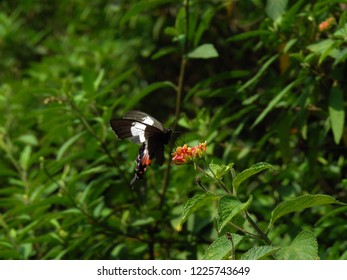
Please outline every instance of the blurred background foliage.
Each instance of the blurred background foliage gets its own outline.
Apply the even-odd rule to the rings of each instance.
[[[173,166],[170,171],[167,190],[162,186],[166,166],[152,165],[134,192],[128,186],[134,170],[138,147],[127,141],[119,141],[109,127],[109,119],[121,117],[129,109],[145,111],[165,123],[166,128],[173,124],[176,105],[176,90],[182,57],[189,53],[185,72],[178,130],[187,131],[176,140],[176,145],[193,144],[208,140],[208,160],[222,164],[234,163],[237,173],[257,162],[264,161],[278,167],[277,172],[265,172],[246,183],[240,195],[246,199],[252,193],[254,198],[250,208],[257,221],[269,221],[271,211],[278,202],[304,194],[327,194],[346,202],[346,158],[347,132],[345,123],[347,56],[347,6],[345,1],[271,0],[193,0],[189,1],[189,15],[184,7],[187,1],[159,0],[135,1],[99,0],[39,1],[17,0],[0,2],[0,259],[201,259],[207,247],[219,236],[213,226],[217,206],[212,204],[191,216],[181,231],[177,230],[183,207],[188,198],[201,191],[195,182],[196,172],[192,166]],[[276,244],[286,244],[302,230],[310,229],[318,238],[320,259],[347,259],[346,222],[346,208],[328,205],[314,208],[281,218],[268,236]],[[241,252],[253,247],[250,239],[237,248]],[[206,187],[213,190],[216,185],[201,177]],[[226,184],[232,179],[224,177]]]

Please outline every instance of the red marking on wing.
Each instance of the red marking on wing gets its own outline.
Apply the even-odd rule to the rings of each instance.
[[[149,166],[151,164],[152,160],[150,159],[148,154],[144,154],[141,162],[142,165]]]

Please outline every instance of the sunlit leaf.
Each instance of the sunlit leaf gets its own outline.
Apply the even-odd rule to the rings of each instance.
[[[285,13],[286,8],[288,0],[267,0],[266,2],[266,6],[265,10],[267,14],[271,19],[275,21],[281,16]]]
[[[241,183],[243,182],[250,177],[266,169],[274,169],[274,167],[273,166],[269,164],[264,162],[260,162],[241,172],[237,174],[233,180],[233,188],[237,191]]]
[[[332,87],[329,98],[329,113],[331,125],[335,143],[338,144],[340,141],[342,137],[344,129],[345,118],[344,103],[343,94],[340,88],[338,87]]]
[[[276,259],[285,260],[318,260],[318,242],[313,232],[307,231],[303,231],[298,234],[289,246],[284,247],[280,249],[276,255]]]
[[[203,194],[194,196],[187,201],[184,207],[181,220],[179,226],[178,230],[180,230],[183,224],[188,218],[188,217],[196,211],[201,207],[210,203],[211,203],[211,201],[219,199],[219,197],[211,193],[208,192]]]
[[[223,235],[215,240],[211,245],[207,248],[203,257],[204,260],[218,260],[227,259],[231,256],[232,250],[232,244],[230,240],[228,239],[226,235]],[[243,237],[237,234],[232,234],[233,241],[235,248],[239,243]]]
[[[218,53],[214,46],[211,44],[205,44],[198,47],[194,50],[188,54],[189,59],[190,58],[199,59],[206,59],[218,57]]]
[[[284,215],[294,212],[300,211],[304,209],[316,206],[324,205],[329,204],[339,204],[344,205],[333,197],[328,195],[316,194],[318,195],[305,195],[287,200],[287,201],[282,202],[276,206],[276,207],[272,212],[269,227],[277,220]]]
[[[20,158],[19,162],[21,167],[25,170],[27,170],[29,167],[29,161],[31,156],[32,150],[31,145],[26,145],[22,152],[20,156]]]
[[[254,247],[249,250],[241,256],[241,259],[244,260],[257,260],[265,258],[269,256],[272,256],[281,248],[270,245],[266,245],[268,246],[262,246]]]
[[[219,218],[218,221],[218,231],[220,232],[227,224],[230,220],[242,211],[247,209],[250,205],[252,201],[252,196],[250,196],[248,200],[244,203],[243,203],[237,198],[233,196],[226,195],[221,198],[219,202],[218,211]]]

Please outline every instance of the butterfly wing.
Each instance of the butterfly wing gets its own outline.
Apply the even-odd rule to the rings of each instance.
[[[126,119],[135,120],[139,122],[147,125],[152,126],[164,132],[164,128],[161,122],[156,119],[148,114],[140,111],[129,111],[124,115],[123,119]]]
[[[150,137],[146,143],[145,148],[146,150],[147,148],[150,159],[156,158],[156,162],[160,165],[162,165],[164,161],[164,143],[162,138]]]
[[[111,127],[116,134],[121,140],[128,138],[134,143],[139,144],[144,143],[148,139],[156,135],[160,135],[164,132],[156,127],[148,125],[144,123],[131,119],[114,119],[110,121]]]
[[[135,183],[137,179],[142,179],[146,170],[146,169],[151,163],[154,158],[156,158],[156,162],[160,165],[162,165],[164,161],[164,146],[163,142],[158,142],[155,137],[154,139],[153,137],[148,139],[143,143],[138,152],[138,155],[135,162],[136,162],[135,174],[133,178],[130,183],[130,184],[133,189]]]
[[[124,115],[123,119],[114,119],[109,122],[116,135],[121,139],[129,138],[133,143],[142,144],[139,150],[136,160],[136,165],[134,178],[131,181],[131,186],[133,186],[136,180],[142,178],[147,168],[155,157],[158,164],[162,165],[164,161],[164,145],[168,144],[171,134],[171,130],[165,130],[163,126],[159,121],[147,114],[139,111],[130,111]]]

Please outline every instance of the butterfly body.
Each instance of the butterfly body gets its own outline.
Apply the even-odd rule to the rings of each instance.
[[[124,115],[123,119],[114,119],[109,122],[116,135],[121,139],[130,139],[133,143],[142,144],[140,148],[135,163],[136,161],[135,175],[130,184],[133,185],[136,179],[142,179],[147,167],[152,163],[150,162],[155,158],[157,163],[161,165],[164,161],[164,145],[168,144],[171,134],[171,130],[166,130],[160,122],[146,113],[138,111],[130,111]]]

